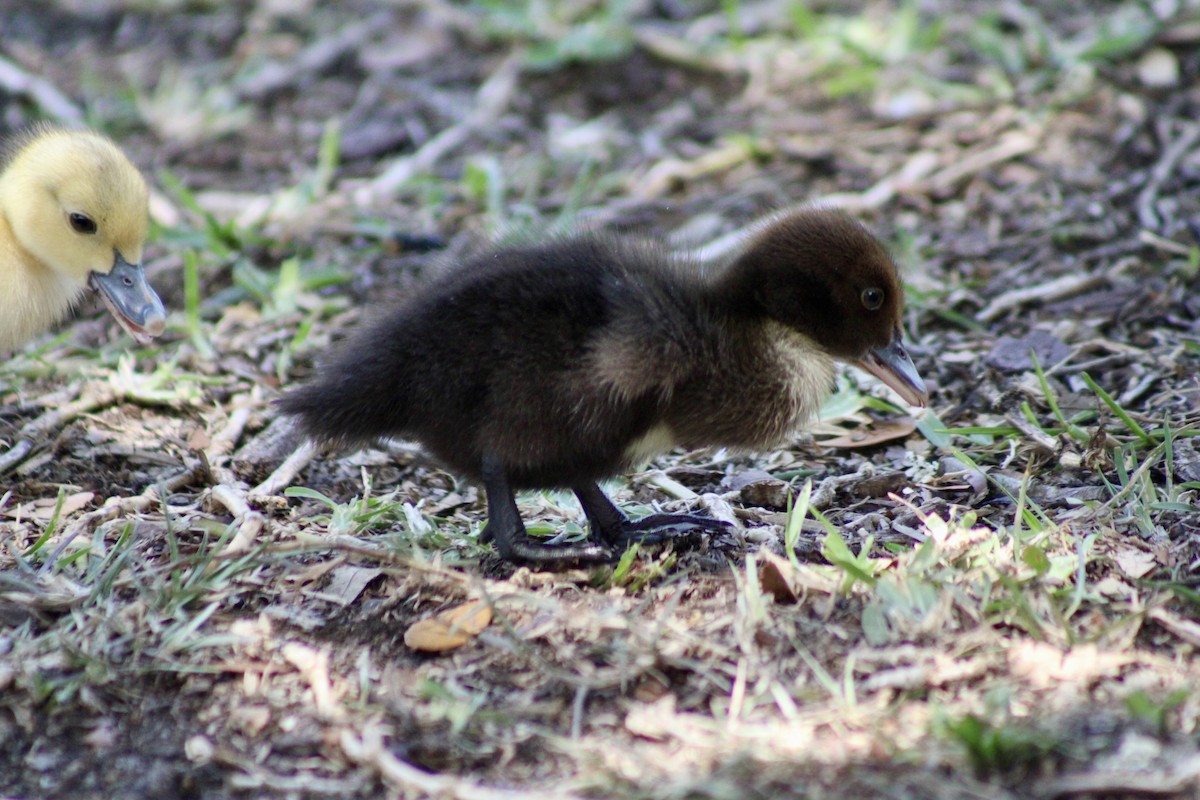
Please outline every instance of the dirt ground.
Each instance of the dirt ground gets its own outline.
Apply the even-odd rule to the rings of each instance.
[[[93,125],[119,141],[155,186],[148,272],[172,316],[156,345],[138,349],[94,301],[0,367],[0,798],[326,797],[1009,798],[1200,796],[1200,282],[1200,7],[1191,1],[1034,4],[938,0],[908,2],[417,2],[0,0],[0,134],[42,119]],[[354,453],[313,453],[270,405],[365,313],[489,242],[600,227],[705,251],[771,210],[809,202],[845,207],[888,242],[905,274],[909,347],[934,399],[919,413],[861,373],[845,372],[819,423],[775,453],[673,452],[607,487],[631,513],[686,509],[730,519],[733,532],[644,549],[612,567],[545,572],[507,566],[476,538],[487,513],[481,492],[398,441]],[[439,654],[418,651],[412,625],[476,601],[491,621]],[[583,520],[568,493],[522,494],[532,533],[578,533]]]

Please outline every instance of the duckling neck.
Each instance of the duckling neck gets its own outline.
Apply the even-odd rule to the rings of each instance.
[[[698,337],[707,342],[699,376],[676,387],[667,423],[680,442],[686,445],[704,444],[754,450],[774,447],[815,415],[834,382],[835,362],[810,336],[771,318],[756,297],[755,287],[732,265],[710,277],[703,292],[703,302],[709,313],[704,315],[712,329]]]
[[[42,263],[20,244],[4,211],[0,207],[0,308],[4,308],[0,331],[0,352],[10,351],[55,323],[67,313],[85,287],[80,285]]]

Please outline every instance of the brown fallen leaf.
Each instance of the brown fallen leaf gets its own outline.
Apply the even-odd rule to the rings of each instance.
[[[342,564],[333,569],[330,579],[322,594],[327,597],[336,598],[341,604],[346,605],[353,603],[369,584],[383,573],[382,569],[361,567],[352,565]]]
[[[789,561],[763,549],[756,555],[760,560],[758,572],[759,582],[763,591],[774,596],[777,602],[784,604],[791,604],[798,601],[799,595],[795,586],[795,570]]]
[[[892,420],[875,420],[859,428],[849,431],[842,435],[818,441],[817,444],[824,447],[853,449],[872,447],[886,442],[905,438],[916,430],[916,421],[910,417],[902,417]]]
[[[35,500],[3,511],[1,515],[13,519],[31,519],[44,523],[53,518],[57,508],[60,519],[64,519],[70,515],[86,507],[94,498],[94,492],[83,491],[68,495],[63,498],[61,509],[58,509],[58,499],[52,496]]]
[[[404,641],[407,646],[413,649],[428,652],[441,652],[457,648],[467,643],[481,632],[489,625],[492,618],[492,610],[490,605],[482,599],[477,599],[443,611],[433,617],[414,622],[405,632]]]
[[[840,581],[819,571],[808,564],[795,565],[788,559],[764,549],[758,552],[755,557],[759,560],[757,571],[760,585],[763,591],[773,596],[781,604],[797,603],[809,590],[833,595],[839,591]]]
[[[1116,552],[1114,559],[1121,570],[1127,577],[1135,580],[1144,577],[1158,567],[1156,557],[1151,553],[1131,548],[1121,548]]]

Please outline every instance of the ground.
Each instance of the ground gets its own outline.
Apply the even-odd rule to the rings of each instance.
[[[1200,202],[1200,11],[1189,1],[1091,4],[706,2],[166,2],[0,2],[0,133],[43,119],[94,125],[121,143],[155,186],[148,274],[172,312],[163,338],[140,349],[95,302],[0,365],[0,797],[288,797],[1194,797],[1200,790],[1200,589]],[[886,240],[905,274],[910,351],[933,392],[929,410],[911,410],[862,373],[845,372],[818,425],[773,453],[673,452],[608,487],[626,509],[687,508],[736,521],[731,533],[643,549],[612,567],[546,572],[506,566],[477,537],[486,514],[481,492],[399,442],[353,453],[313,453],[279,420],[270,403],[370,308],[410,291],[436,269],[493,241],[598,227],[700,248],[783,206],[810,203],[844,206]],[[536,533],[578,532],[581,518],[569,495],[531,492],[519,500]],[[442,614],[483,609],[491,624],[430,633]]]

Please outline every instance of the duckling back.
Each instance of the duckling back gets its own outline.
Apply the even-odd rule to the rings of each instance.
[[[516,486],[564,485],[610,475],[630,462],[629,444],[645,436],[660,418],[673,373],[686,361],[681,352],[696,338],[688,309],[696,307],[689,282],[678,280],[656,249],[592,236],[533,247],[504,249],[464,263],[399,306],[364,324],[319,371],[316,380],[283,396],[281,410],[299,417],[302,428],[314,438],[341,443],[363,443],[382,436],[412,437],[457,471],[478,477],[483,453],[499,454]],[[633,333],[639,352],[617,351],[605,344],[632,325],[654,328]]]

